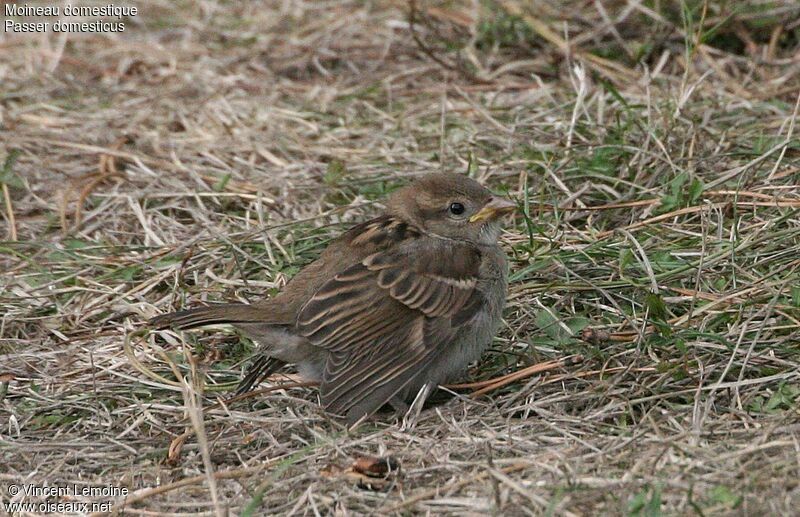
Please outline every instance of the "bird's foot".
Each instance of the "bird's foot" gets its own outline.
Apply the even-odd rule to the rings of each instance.
[[[406,407],[408,408],[404,415],[401,427],[402,431],[413,429],[416,425],[417,421],[425,402],[435,386],[427,382],[419,391],[411,405]]]

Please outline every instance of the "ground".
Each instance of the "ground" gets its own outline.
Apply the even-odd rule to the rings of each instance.
[[[534,9],[521,0],[273,2],[159,1],[142,2],[122,33],[0,34],[0,418],[0,502],[44,502],[45,496],[13,496],[11,485],[106,487],[129,490],[128,498],[105,495],[49,500],[109,502],[125,514],[483,514],[524,515],[793,514],[800,506],[800,149],[797,120],[800,85],[800,7],[795,1],[542,1]],[[502,327],[491,349],[464,381],[487,381],[543,362],[546,366],[477,394],[474,387],[449,388],[409,428],[388,412],[351,431],[321,411],[313,387],[285,387],[231,402],[226,397],[244,369],[253,344],[228,328],[186,333],[147,330],[147,318],[205,301],[251,301],[275,292],[342,230],[379,212],[384,195],[418,175],[439,170],[467,173],[518,202],[521,209],[501,238],[511,262],[509,299]],[[392,456],[400,470],[366,485],[347,469],[368,456]]]

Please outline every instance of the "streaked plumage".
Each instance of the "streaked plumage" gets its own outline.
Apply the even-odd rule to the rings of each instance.
[[[245,391],[288,363],[296,364],[301,375],[320,382],[321,400],[327,410],[353,422],[389,403],[402,408],[425,384],[435,385],[453,380],[487,348],[499,323],[506,294],[506,259],[497,242],[499,232],[498,216],[513,206],[510,202],[494,196],[472,179],[452,174],[431,174],[396,192],[388,201],[386,214],[356,226],[331,243],[321,256],[298,273],[276,297],[251,304],[222,304],[171,313],[152,319],[153,326],[186,329],[225,322],[236,326],[261,345],[238,391]]]

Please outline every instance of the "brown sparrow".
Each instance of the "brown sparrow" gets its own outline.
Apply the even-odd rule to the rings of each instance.
[[[301,270],[277,296],[251,304],[234,303],[207,306],[161,315],[150,321],[154,327],[186,329],[213,324],[231,324],[257,342],[260,347],[238,391],[245,392],[288,363],[295,364],[301,376],[319,382],[322,403],[329,412],[344,416],[351,423],[371,414],[387,403],[402,411],[419,392],[422,401],[437,384],[451,382],[487,349],[500,322],[507,292],[507,260],[499,245],[500,215],[514,209],[512,201],[496,196],[471,178],[456,174],[432,173],[395,192],[390,198],[384,215],[357,225],[332,242],[318,259]]]

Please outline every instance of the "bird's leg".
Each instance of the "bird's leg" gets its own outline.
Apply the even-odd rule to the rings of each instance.
[[[397,417],[405,415],[408,411],[410,406],[399,396],[396,395],[390,399],[389,403],[396,412]]]
[[[426,383],[419,391],[405,414],[401,428],[403,431],[411,429],[415,427],[418,418],[426,400],[435,387],[434,383]]]

